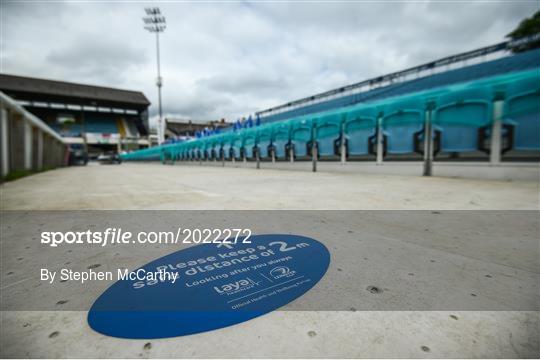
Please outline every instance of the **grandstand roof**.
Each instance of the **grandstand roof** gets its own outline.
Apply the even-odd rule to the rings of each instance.
[[[98,101],[100,105],[121,106],[119,105],[129,106],[139,109],[148,107],[150,102],[142,92],[136,91],[124,90],[113,88],[89,85],[60,81],[5,74],[0,74],[0,90],[5,92],[14,94],[16,99],[21,100],[46,101],[70,101],[79,104],[90,104],[91,101]]]
[[[174,119],[167,118],[165,121],[166,127],[166,131],[172,134],[177,135],[185,135],[194,136],[196,131],[200,131],[206,128],[221,128],[226,127],[232,125],[223,121],[215,120],[202,121],[190,120]]]
[[[487,77],[538,68],[540,69],[540,49],[537,49],[487,62],[481,63],[420,78],[380,87],[367,91],[345,96],[300,107],[263,117],[263,122],[270,122],[282,120],[294,117],[332,109],[364,102],[368,102],[377,100],[441,87],[475,80]]]

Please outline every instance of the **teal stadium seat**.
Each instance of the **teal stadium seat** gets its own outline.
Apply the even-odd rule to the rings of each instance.
[[[357,107],[348,110],[346,114],[344,126],[344,132],[346,141],[347,155],[352,156],[368,155],[371,151],[371,145],[376,136],[377,128],[378,109],[374,107],[368,107],[364,106]]]
[[[395,101],[390,102],[384,105],[383,110],[384,114],[382,122],[382,126],[385,137],[385,149],[388,154],[410,154],[416,152],[416,140],[422,133],[424,127],[425,115],[425,104],[423,98],[419,97],[415,97],[407,100]]]
[[[167,146],[163,146],[162,151],[162,160],[171,160],[172,158],[171,146],[169,145],[165,145]]]
[[[200,149],[199,144],[200,146],[200,141],[198,140],[194,140],[192,146],[192,150],[193,160],[199,160],[200,154]]]
[[[171,156],[173,161],[178,161],[179,159],[179,153],[180,145],[182,144],[173,144],[171,147]]]
[[[257,148],[259,152],[259,156],[262,160],[270,157],[269,149],[271,148],[272,144],[272,140],[273,128],[274,124],[264,124],[255,128],[256,130],[256,138]]]
[[[225,133],[227,134],[223,134],[221,151],[222,150],[223,157],[226,161],[231,159],[231,153],[233,137],[231,133]]]
[[[208,159],[208,155],[210,142],[208,138],[201,138],[200,141],[200,146],[201,160],[206,160]]]
[[[187,142],[184,144],[183,153],[183,160],[185,161],[189,160],[189,152],[190,146],[189,142]]]
[[[481,135],[480,131],[491,122],[492,106],[492,92],[489,87],[472,88],[454,89],[440,96],[437,100],[436,108],[434,112],[433,122],[437,129],[441,132],[440,149],[443,152],[471,152],[480,150],[480,143]]]
[[[222,152],[223,136],[222,134],[218,134],[213,136],[213,149],[214,155],[216,160],[221,160],[222,158]]]
[[[197,147],[195,143],[195,140],[191,140],[189,144],[189,159],[191,160],[195,160],[197,157]]]
[[[292,120],[291,128],[290,143],[293,148],[294,155],[300,157],[304,157],[310,155],[311,144],[312,140],[312,128],[313,122],[309,119],[305,117]]]
[[[275,123],[272,130],[273,138],[272,142],[272,146],[276,159],[283,159],[288,156],[287,151],[289,145],[291,128],[290,130],[290,121],[282,121],[284,122]]]
[[[255,128],[251,128],[243,131],[242,137],[243,139],[243,153],[247,160],[248,159],[254,159],[256,156],[255,152],[256,146],[257,136],[257,132]]]
[[[175,149],[175,159],[180,161],[181,159],[182,161],[182,151],[184,147],[184,143],[178,143]]]
[[[216,136],[212,136],[208,138],[209,145],[208,146],[208,160],[215,160],[219,159],[219,144],[217,140],[216,142]]]
[[[514,150],[523,150],[527,151],[534,150],[540,150],[540,72],[537,72],[535,76],[517,81],[509,84],[507,88],[507,98],[505,104],[504,119],[504,123],[513,125],[513,137],[512,142]]]
[[[318,147],[318,156],[324,157],[337,155],[339,153],[337,147],[341,137],[341,128],[345,113],[341,110],[328,112],[315,117],[316,135],[316,139]]]
[[[181,157],[184,161],[188,160],[188,155],[189,145],[188,143],[184,143],[181,152]]]
[[[232,156],[236,159],[241,159],[242,155],[243,143],[243,136],[244,130],[240,130],[232,134],[232,143],[231,147],[232,151]]]

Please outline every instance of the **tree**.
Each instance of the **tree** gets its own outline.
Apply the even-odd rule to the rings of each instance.
[[[523,19],[516,29],[515,29],[506,36],[512,40],[516,40],[525,37],[531,36],[540,33],[540,11],[537,11],[532,17]],[[526,51],[540,47],[540,38],[534,41],[527,44],[518,45],[512,48],[512,52],[522,52]]]

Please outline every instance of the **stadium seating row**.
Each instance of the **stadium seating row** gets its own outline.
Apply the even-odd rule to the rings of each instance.
[[[462,153],[482,151],[489,152],[492,123],[496,117],[503,122],[504,151],[513,150],[540,150],[540,94],[539,69],[526,71],[494,77],[373,101],[312,114],[304,115],[281,121],[263,124],[257,127],[221,134],[177,144],[173,144],[124,155],[125,160],[135,159],[190,160],[275,159],[304,158],[312,156],[312,150],[316,145],[318,157],[339,157],[343,147],[346,157],[376,155],[378,139],[385,155],[422,153],[426,122],[431,121],[436,153]],[[502,111],[496,115],[494,107],[495,101],[503,101]]]

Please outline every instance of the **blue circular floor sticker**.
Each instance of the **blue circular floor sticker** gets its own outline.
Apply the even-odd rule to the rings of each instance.
[[[149,280],[119,280],[106,290],[94,303],[88,314],[89,325],[95,330],[103,334],[116,337],[138,339],[164,338],[192,334],[217,329],[243,322],[277,309],[306,293],[323,277],[330,263],[330,254],[323,244],[311,238],[294,235],[258,235],[250,237],[251,243],[223,244],[202,244],[181,250],[153,261],[134,271],[159,274]]]

